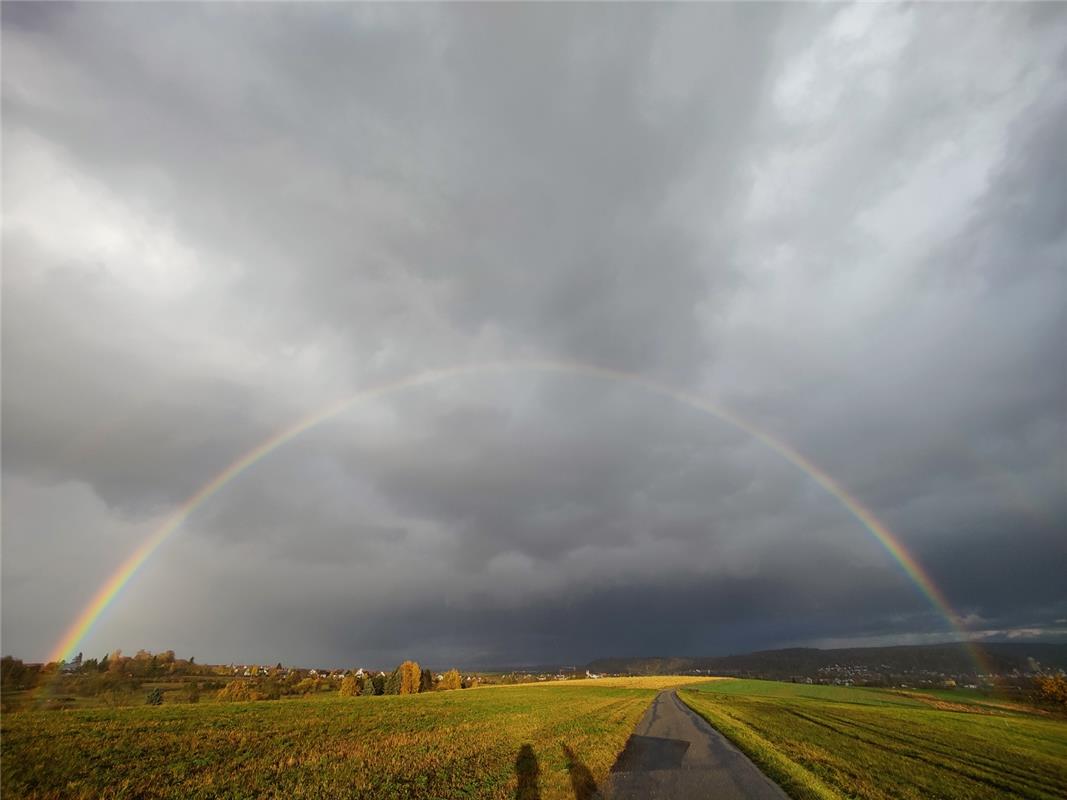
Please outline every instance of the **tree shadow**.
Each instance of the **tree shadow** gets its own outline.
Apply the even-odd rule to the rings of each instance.
[[[567,760],[567,766],[576,800],[593,800],[597,795],[597,785],[588,767],[578,759],[572,749],[565,745],[561,745]]]
[[[530,744],[523,744],[516,757],[515,766],[517,781],[517,787],[514,796],[516,800],[540,800],[539,781],[539,765],[538,760]]]

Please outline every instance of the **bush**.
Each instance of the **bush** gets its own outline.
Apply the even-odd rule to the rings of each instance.
[[[294,686],[294,691],[304,695],[317,693],[320,689],[321,683],[320,679],[309,677],[301,680]]]
[[[229,683],[217,693],[217,699],[221,701],[243,701],[255,699],[250,684],[244,681],[234,680]]]
[[[147,692],[146,697],[146,704],[155,706],[162,705],[163,701],[163,693],[160,688],[156,687]]]
[[[217,693],[217,700],[224,701],[275,700],[280,699],[282,692],[282,686],[274,681],[247,681],[233,680]]]
[[[253,699],[276,700],[280,699],[283,693],[281,684],[273,679],[268,679],[258,683],[255,688],[255,692],[259,694]]]

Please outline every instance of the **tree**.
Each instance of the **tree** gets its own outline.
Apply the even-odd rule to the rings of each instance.
[[[384,686],[384,694],[391,695],[400,694],[401,682],[401,677],[400,668],[398,667],[386,678]]]
[[[382,695],[384,694],[386,679],[383,674],[380,673],[373,676],[369,679],[372,686],[372,693],[375,695]]]
[[[1048,703],[1067,707],[1067,677],[1060,675],[1039,675],[1034,679],[1035,699],[1041,703]]]
[[[438,683],[440,689],[449,690],[458,689],[462,688],[462,678],[457,669],[451,669],[442,675],[442,680]]]
[[[161,688],[155,687],[146,693],[146,704],[155,706],[162,705],[163,701],[163,694]]]
[[[26,666],[22,660],[5,655],[0,663],[0,683],[5,691],[9,689],[20,689],[30,687],[35,683],[37,672],[34,668]]]
[[[434,686],[434,682],[433,673],[428,669],[422,669],[420,679],[420,683],[419,692],[428,692],[433,690]]]
[[[409,661],[405,661],[399,666],[400,680],[399,694],[414,694],[419,692],[421,681],[421,670],[417,662]]]
[[[360,681],[353,675],[346,675],[342,680],[338,691],[340,696],[358,696],[361,692],[361,688]]]

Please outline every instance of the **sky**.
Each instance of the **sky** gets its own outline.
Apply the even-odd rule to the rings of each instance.
[[[977,638],[1067,640],[1067,116],[1067,8],[1058,4],[927,5],[81,5],[4,3],[2,13],[2,653],[40,661],[121,562],[225,466],[277,433],[353,394],[438,369],[506,362],[372,397],[314,426],[239,474],[192,513],[135,574],[80,644],[87,656],[146,648],[214,662],[386,667],[408,657],[436,667],[576,663],[619,655],[717,655],[765,648],[946,641],[957,634],[890,555],[840,501],[752,433],[648,388],[649,380],[715,403],[813,462],[898,536]],[[570,371],[530,368],[531,360],[587,365]]]

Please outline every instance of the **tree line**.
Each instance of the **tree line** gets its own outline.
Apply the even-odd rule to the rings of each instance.
[[[428,669],[422,668],[416,661],[406,660],[387,675],[383,672],[362,674],[347,673],[338,680],[333,677],[311,676],[295,679],[293,675],[256,677],[248,680],[233,680],[217,692],[216,699],[224,701],[269,700],[292,694],[311,695],[335,689],[339,695],[345,697],[387,695],[401,695],[467,688],[467,684],[456,669],[451,669],[441,675],[439,679]]]
[[[430,670],[421,668],[417,662],[408,660],[402,663],[387,676],[382,673],[374,675],[347,675],[340,681],[339,694],[343,696],[407,694],[465,688],[464,682],[458,670],[452,669],[444,673],[437,679]]]
[[[106,705],[127,705],[142,702],[152,705],[177,702],[195,703],[206,697],[222,701],[273,700],[288,696],[303,696],[335,691],[342,696],[403,694],[466,688],[466,683],[455,668],[437,676],[414,661],[406,660],[391,672],[320,671],[312,669],[259,666],[210,665],[198,664],[194,658],[180,659],[170,650],[157,653],[141,650],[131,657],[116,649],[101,658],[83,659],[81,654],[68,662],[51,662],[47,664],[28,664],[7,655],[0,662],[0,686],[3,690],[3,711],[16,710],[32,698],[40,707],[69,707],[75,697],[92,698]],[[30,691],[40,687],[48,688],[43,696]]]

